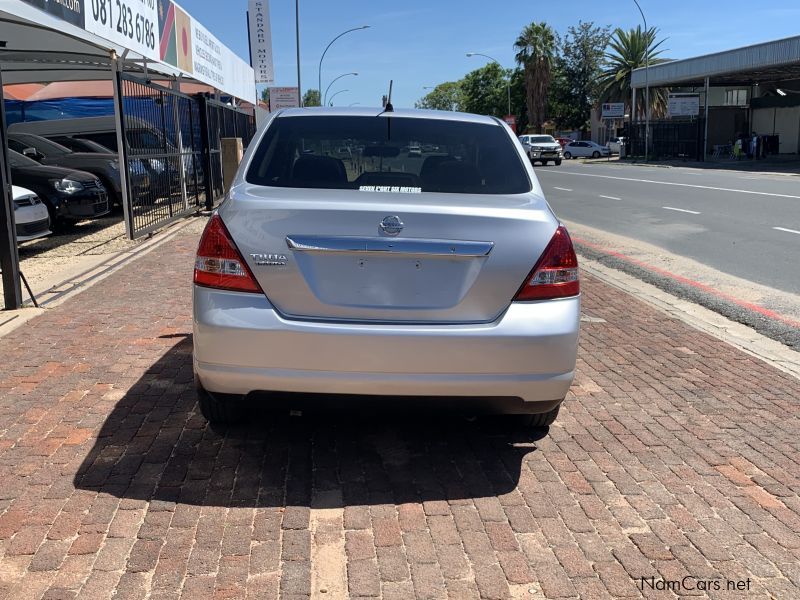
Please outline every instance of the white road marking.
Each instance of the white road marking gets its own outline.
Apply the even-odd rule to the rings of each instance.
[[[677,208],[664,206],[663,209],[681,212],[697,215],[701,214],[700,212],[686,209]]]
[[[774,231],[775,230],[792,233],[796,234],[800,234],[800,231],[781,227],[773,227]]]
[[[636,182],[657,184],[664,185],[703,189],[718,191],[759,195],[764,196],[800,199],[800,196],[796,195],[766,192],[716,187],[693,184],[642,179],[615,176],[573,172],[564,170],[558,171],[553,170],[545,172],[578,176],[593,177]]]
[[[567,192],[572,192],[573,190],[571,189],[559,187],[554,186],[554,189]]]
[[[613,196],[601,195],[599,195],[599,197],[612,200],[621,200],[621,198]]]

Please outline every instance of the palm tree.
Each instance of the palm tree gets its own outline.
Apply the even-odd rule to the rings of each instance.
[[[537,132],[542,131],[542,126],[546,118],[546,110],[553,63],[555,59],[556,43],[556,35],[551,27],[544,22],[538,23],[534,22],[526,26],[521,32],[514,45],[517,63],[524,68],[525,76],[526,98],[528,121]]]
[[[650,65],[666,62],[658,56],[664,51],[659,49],[665,40],[661,40],[656,43],[658,28],[650,28],[644,32],[640,26],[634,29],[626,30],[618,28],[614,31],[604,58],[605,67],[600,79],[600,102],[624,102],[630,106],[632,102],[631,75],[633,70],[646,66],[646,55]],[[665,88],[650,89],[650,110],[652,115],[663,116],[666,112],[669,90]],[[637,99],[636,114],[643,115],[645,111],[645,94],[639,93]]]

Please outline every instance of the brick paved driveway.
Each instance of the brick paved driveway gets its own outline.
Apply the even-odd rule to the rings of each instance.
[[[675,596],[677,581],[687,584],[679,593],[728,597],[800,598],[800,538],[798,381],[591,278],[585,278],[585,311],[592,319],[583,326],[578,378],[555,426],[537,440],[484,424],[442,419],[384,419],[345,414],[331,418],[275,418],[257,412],[247,426],[226,431],[209,429],[195,407],[191,383],[190,265],[197,237],[189,231],[0,341],[0,598],[205,598],[254,597],[515,598]],[[750,589],[727,592],[728,584]]]

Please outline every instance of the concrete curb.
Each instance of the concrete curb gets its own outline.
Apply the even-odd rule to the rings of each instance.
[[[800,380],[800,353],[745,326],[699,305],[678,298],[623,272],[610,268],[596,261],[580,256],[580,266],[582,270],[608,284],[643,301],[653,307],[695,328],[713,336],[743,351]]]

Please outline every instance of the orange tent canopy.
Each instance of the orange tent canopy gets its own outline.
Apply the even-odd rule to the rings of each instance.
[[[73,81],[55,82],[48,84],[26,98],[30,101],[39,101],[66,98],[90,97],[95,98],[108,98],[113,97],[113,86],[111,80],[97,80],[93,81]],[[187,82],[182,82],[179,89],[185,94],[208,93],[213,93],[214,89],[210,86],[203,84]],[[168,87],[170,82],[162,81],[154,81],[154,83]]]
[[[3,86],[3,94],[5,99],[10,100],[26,100],[33,94],[42,89],[46,85],[37,83],[29,83],[27,84],[11,84]]]

